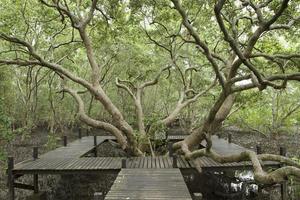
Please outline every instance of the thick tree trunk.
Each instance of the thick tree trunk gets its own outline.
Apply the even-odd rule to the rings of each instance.
[[[131,126],[126,122],[123,116],[119,110],[112,102],[100,86],[99,85],[96,89],[97,93],[95,95],[96,99],[99,100],[104,107],[111,115],[113,119],[113,120],[121,130],[125,133],[128,138],[130,143],[134,143],[133,135],[133,130]],[[132,138],[133,140],[132,142]]]
[[[174,148],[177,149],[181,148],[184,143],[184,145],[187,151],[193,147],[201,143],[207,136],[209,137],[214,134],[221,128],[223,122],[229,114],[234,104],[235,99],[234,95],[230,95],[226,97],[223,93],[220,95],[218,100],[214,105],[210,111],[208,115],[201,128],[196,129],[188,136],[182,141],[175,144],[174,143]]]

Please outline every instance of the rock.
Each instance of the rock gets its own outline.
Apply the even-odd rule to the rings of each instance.
[[[202,193],[195,193],[193,194],[194,198],[192,199],[197,200],[202,200],[203,198],[203,197]]]

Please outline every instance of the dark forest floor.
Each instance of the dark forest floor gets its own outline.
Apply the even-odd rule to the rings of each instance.
[[[279,154],[279,148],[284,146],[287,150],[287,156],[290,157],[296,157],[300,158],[300,133],[283,134],[273,135],[263,135],[259,133],[255,132],[240,131],[232,129],[226,129],[221,132],[221,136],[225,138],[227,137],[230,132],[232,135],[232,142],[244,147],[254,150],[255,150],[257,145],[261,146],[262,150],[262,153],[266,153]]]

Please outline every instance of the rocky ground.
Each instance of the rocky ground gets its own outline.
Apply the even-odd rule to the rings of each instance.
[[[55,176],[41,176],[39,183],[41,190],[47,191],[50,200],[69,200],[71,199],[76,200],[87,199],[96,191],[108,191],[116,176],[116,174],[101,174],[97,175],[79,175]],[[274,153],[278,154],[280,145],[286,147],[289,157],[299,157],[300,153],[300,136],[296,134],[271,136],[266,136],[255,133],[252,133],[230,129],[221,132],[222,137],[227,137],[228,132],[232,133],[232,138],[233,142],[245,147],[252,149],[255,149],[256,145],[260,145],[263,152]],[[11,144],[4,144],[9,156],[14,156],[16,163],[28,159],[32,157],[32,147],[39,146],[39,152],[43,153],[50,150],[49,145],[46,146],[48,138],[47,131],[40,129],[35,131],[30,137],[25,138],[17,137]],[[125,156],[125,153],[113,143],[105,142],[98,150],[98,156]],[[6,180],[5,170],[6,166],[6,162],[0,162],[0,199],[7,199]],[[263,199],[274,200],[279,197],[277,188],[266,188],[263,192],[265,194]],[[75,140],[77,137],[77,131],[75,130],[64,131],[64,135],[67,135],[69,141]],[[31,192],[21,190],[17,190],[18,200],[26,199],[25,197]],[[298,191],[298,197],[294,187],[289,189],[294,196],[290,196],[290,200],[300,200],[299,188]],[[19,180],[29,183],[33,180],[30,176],[24,176]],[[62,142],[58,140],[58,145]],[[52,148],[56,148],[51,143]]]

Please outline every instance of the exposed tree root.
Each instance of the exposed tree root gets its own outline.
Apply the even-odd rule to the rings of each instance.
[[[209,157],[216,161],[220,163],[228,163],[246,161],[251,161],[253,166],[254,178],[257,182],[264,184],[273,184],[282,182],[288,179],[288,176],[293,176],[300,177],[300,164],[286,157],[278,155],[268,154],[262,154],[258,155],[254,152],[249,150],[250,151],[245,151],[240,153],[227,156],[223,156],[215,152],[210,148],[199,149],[192,152],[190,151],[186,142],[185,141],[181,141],[177,143],[172,147],[176,148],[180,147],[180,151],[184,154],[186,158],[192,160],[195,164],[197,169],[201,174],[202,170],[197,158],[204,156]],[[263,170],[262,166],[261,161],[276,161],[290,166],[281,167],[271,172],[267,172]]]

